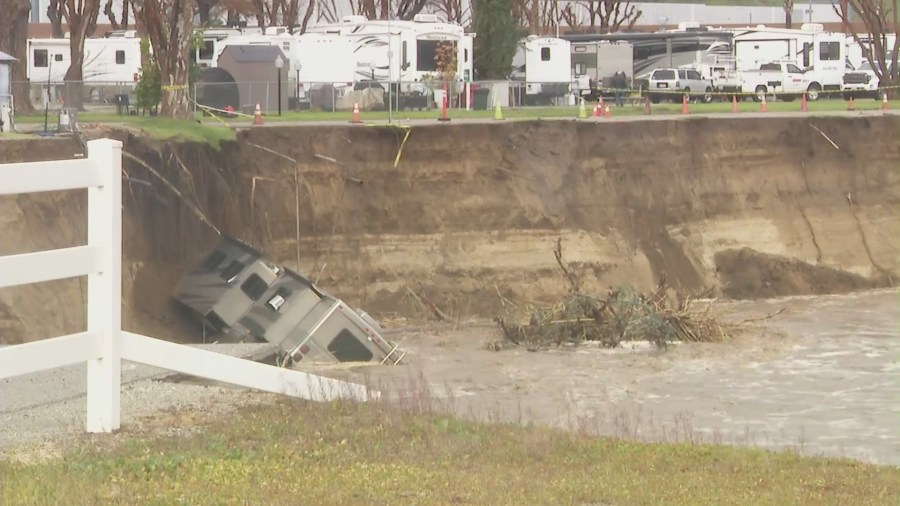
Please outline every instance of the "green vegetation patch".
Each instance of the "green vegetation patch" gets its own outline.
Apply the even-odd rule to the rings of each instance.
[[[247,409],[229,418],[212,422],[200,433],[190,437],[134,438],[124,444],[85,446],[58,459],[34,464],[0,462],[2,504],[470,504],[484,505],[523,504],[817,504],[898,504],[897,468],[878,467],[847,460],[801,457],[795,454],[692,444],[649,444],[612,440],[530,426],[477,424],[415,410],[402,410],[382,404],[284,402]]]

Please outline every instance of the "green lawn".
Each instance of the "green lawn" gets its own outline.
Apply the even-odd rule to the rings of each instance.
[[[225,120],[197,115],[197,121],[183,121],[157,117],[135,116],[121,116],[111,113],[84,112],[79,115],[79,121],[82,125],[90,123],[123,124],[142,130],[152,137],[159,139],[172,139],[202,142],[218,147],[221,141],[235,139],[233,127],[245,127],[251,124],[251,118],[242,118]],[[579,107],[527,107],[503,109],[503,117],[513,119],[578,118]],[[264,119],[266,123],[293,122],[333,121],[337,123],[348,123],[352,116],[350,112],[289,111],[280,116],[267,114]],[[690,104],[691,114],[730,113],[732,105],[728,102],[717,102],[710,104]],[[406,111],[396,112],[391,116],[396,120],[435,120],[441,115],[438,110],[424,111]],[[822,100],[809,103],[810,113],[847,110],[847,102],[840,100]],[[494,117],[494,111],[474,110],[449,110],[448,117],[452,119],[482,119]],[[652,106],[652,115],[681,115],[681,103],[660,103]],[[766,104],[770,112],[800,111],[800,102],[777,101]],[[613,116],[628,116],[644,114],[642,105],[610,108]],[[35,126],[43,124],[42,114],[16,117],[17,124]],[[882,102],[869,99],[855,101],[856,110],[879,110]],[[362,112],[362,121],[385,121],[390,117],[386,111]],[[739,102],[739,111],[744,112],[758,112],[761,104],[751,101]],[[891,101],[891,110],[900,109],[900,100]],[[589,115],[593,104],[586,104],[586,110]],[[55,123],[50,124],[51,129],[55,128]]]
[[[55,460],[29,464],[0,461],[2,504],[335,504],[471,504],[475,505],[532,504],[658,504],[885,505],[899,502],[898,469],[868,465],[848,460],[801,457],[795,454],[690,444],[642,444],[514,425],[482,425],[380,405],[323,404],[285,402],[251,408],[223,420],[211,421],[194,436],[147,437],[133,436],[118,444],[87,444]]]
[[[154,138],[163,140],[168,139],[204,142],[218,148],[221,141],[234,139],[234,132],[229,128],[214,124],[202,124],[195,121],[187,121],[156,117],[144,116],[121,116],[113,113],[81,112],[78,117],[79,124],[95,123],[118,124],[125,124],[141,130]],[[16,123],[20,125],[44,125],[44,115],[20,115],[16,117]],[[55,116],[51,113],[49,126],[52,131],[56,126]]]

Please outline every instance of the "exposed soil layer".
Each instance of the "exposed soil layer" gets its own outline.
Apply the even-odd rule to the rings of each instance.
[[[513,300],[552,301],[567,288],[551,251],[561,237],[564,257],[589,291],[630,284],[643,291],[654,287],[662,275],[673,288],[693,293],[714,289],[738,298],[839,292],[890,283],[900,269],[896,221],[900,206],[900,123],[896,117],[869,116],[853,118],[696,118],[667,121],[608,123],[548,121],[414,127],[404,145],[404,129],[348,126],[268,127],[246,131],[217,151],[205,145],[152,142],[123,131],[112,134],[125,142],[125,150],[153,166],[155,174],[126,158],[125,212],[124,325],[136,331],[173,339],[197,339],[197,329],[170,300],[178,278],[217,242],[215,230],[196,217],[202,213],[217,229],[253,244],[275,261],[304,272],[328,290],[377,315],[419,312],[409,293],[416,292],[452,316],[493,315],[501,308],[501,295]],[[86,240],[84,191],[0,198],[1,254],[73,245]],[[83,284],[75,280],[0,291],[0,331],[6,343],[83,329]],[[9,141],[0,142],[0,161],[67,158],[82,148],[75,141]],[[181,195],[160,183],[159,176],[171,182]],[[811,124],[841,148],[836,150]]]

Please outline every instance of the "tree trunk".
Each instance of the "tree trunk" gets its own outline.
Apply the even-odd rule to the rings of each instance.
[[[170,70],[167,75],[163,73],[163,88],[160,116],[182,119],[189,119],[191,115],[190,103],[187,85],[188,81],[188,76],[187,65],[177,65],[175,68]]]
[[[31,7],[29,0],[0,0],[0,28],[0,51],[10,54],[18,60],[11,65],[12,92],[14,100],[15,109],[17,113],[30,113],[35,111],[30,98],[29,85],[26,79],[27,61],[27,31],[28,19]]]
[[[68,108],[76,108],[80,111],[83,111],[83,67],[84,59],[83,44],[76,44],[73,38],[71,39],[70,46],[70,55],[71,63],[64,77],[65,86],[64,91],[64,106]]]
[[[786,11],[785,14],[785,28],[787,29],[791,29],[792,27],[792,13]]]
[[[52,38],[63,38],[64,34],[62,28],[62,23],[63,17],[59,7],[60,0],[50,0],[47,11],[47,15],[50,21],[52,34]]]
[[[190,102],[188,93],[190,52],[193,30],[193,19],[196,0],[145,0],[139,4],[134,5],[134,17],[146,30],[159,68],[162,87],[161,109],[160,114],[166,117],[185,119],[191,118]]]

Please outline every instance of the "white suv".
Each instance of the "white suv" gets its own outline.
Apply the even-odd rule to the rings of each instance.
[[[649,79],[648,92],[651,102],[658,103],[664,98],[668,98],[674,102],[681,101],[683,96],[687,95],[691,99],[698,99],[708,104],[713,101],[713,86],[711,81],[704,80],[698,70],[690,69],[661,68],[653,71]]]

